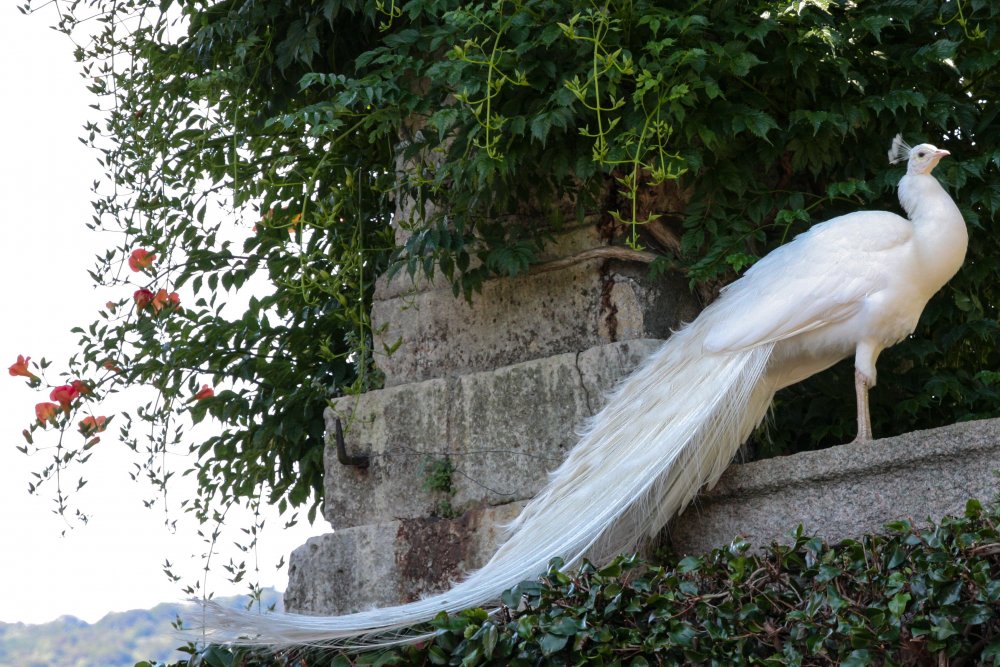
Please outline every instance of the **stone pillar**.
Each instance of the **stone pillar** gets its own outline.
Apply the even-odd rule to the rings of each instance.
[[[696,316],[697,305],[681,275],[650,281],[646,265],[594,259],[544,273],[488,281],[470,303],[455,297],[449,284],[399,276],[378,281],[373,312],[378,365],[385,375],[385,389],[340,399],[326,414],[328,437],[324,515],[336,531],[313,539],[292,554],[286,608],[302,613],[335,614],[408,601],[447,587],[448,582],[483,564],[493,552],[505,523],[512,521],[570,449],[583,422],[603,405],[605,394],[680,324]],[[549,250],[552,259],[604,244],[593,220],[562,233]],[[349,454],[370,456],[370,465],[363,470],[338,463],[332,436],[339,417]]]

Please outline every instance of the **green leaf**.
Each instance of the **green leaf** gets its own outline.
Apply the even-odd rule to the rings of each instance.
[[[984,663],[996,665],[1000,665],[1000,639],[996,639],[988,644],[983,651],[980,657]]]
[[[449,663],[448,656],[440,647],[435,644],[431,644],[427,650],[427,656],[431,663],[435,665],[448,665]]]
[[[538,640],[543,656],[549,656],[562,650],[566,645],[569,640],[569,636],[549,634],[545,633]]]
[[[869,665],[873,664],[872,656],[869,650],[865,649],[856,649],[846,656],[840,663],[841,667],[866,667]]]
[[[950,619],[942,618],[937,619],[931,628],[930,635],[934,640],[943,641],[958,634],[958,630],[954,626]]]
[[[906,610],[908,603],[912,600],[912,596],[908,593],[899,592],[889,601],[888,606],[890,613],[895,617],[900,617]]]
[[[690,573],[699,570],[702,566],[702,561],[699,557],[689,556],[680,561],[677,566],[677,571],[680,573]]]
[[[499,632],[496,626],[491,623],[487,627],[486,631],[482,639],[483,654],[486,659],[491,659],[499,638]]]
[[[890,570],[897,568],[907,560],[907,552],[900,546],[896,546],[893,550],[890,558],[886,566]]]

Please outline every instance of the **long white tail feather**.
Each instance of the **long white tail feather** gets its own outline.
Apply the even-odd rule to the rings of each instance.
[[[432,620],[439,612],[495,606],[502,592],[545,571],[552,557],[563,557],[566,568],[575,566],[585,557],[599,563],[635,549],[690,503],[700,488],[713,486],[740,446],[766,414],[775,391],[764,378],[774,343],[736,352],[707,354],[701,347],[708,329],[720,320],[710,307],[696,322],[676,333],[612,394],[605,408],[592,418],[569,456],[550,476],[549,482],[509,527],[510,535],[487,564],[447,591],[409,604],[332,617],[238,612],[207,603],[205,610],[206,638],[210,641],[279,647],[295,645],[331,645],[348,648],[419,640],[422,636],[406,632],[409,627]]]

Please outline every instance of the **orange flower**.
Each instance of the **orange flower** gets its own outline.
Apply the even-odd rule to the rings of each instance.
[[[122,369],[115,364],[114,360],[110,359],[106,359],[103,364],[104,368],[115,373],[121,373]]]
[[[158,313],[168,306],[174,308],[179,307],[180,301],[179,295],[175,292],[168,293],[165,289],[160,289],[153,297],[151,303],[154,312]]]
[[[72,402],[77,399],[80,393],[73,385],[69,384],[56,387],[50,392],[50,399],[59,403],[63,410],[68,412]]]
[[[94,417],[92,416],[87,416],[79,422],[79,430],[83,435],[87,437],[106,430],[107,417],[103,416]]]
[[[54,403],[48,402],[36,403],[35,410],[36,417],[39,423],[43,424],[49,421],[54,421],[60,407]]]
[[[30,357],[25,357],[22,355],[18,355],[17,362],[13,364],[9,367],[9,374],[12,376],[21,376],[29,378],[32,381],[37,381],[39,378],[28,370],[28,362],[30,361]]]
[[[133,296],[135,302],[138,310],[143,310],[153,301],[154,295],[149,289],[141,289],[136,291]]]
[[[129,266],[132,271],[138,272],[150,267],[154,262],[156,258],[155,254],[148,250],[142,249],[136,249],[131,254],[128,261]]]
[[[193,399],[199,401],[204,399],[209,398],[214,396],[214,390],[207,385],[203,385],[201,389],[193,396]]]

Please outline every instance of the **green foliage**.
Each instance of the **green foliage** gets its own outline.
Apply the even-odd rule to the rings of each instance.
[[[707,293],[810,224],[861,207],[896,209],[894,190],[900,171],[886,167],[885,151],[893,134],[942,144],[956,155],[937,169],[973,227],[968,266],[929,306],[913,339],[885,354],[872,410],[880,435],[996,413],[998,242],[998,129],[1000,5],[980,0],[873,0],[869,2],[742,0],[688,2],[512,0],[468,4],[451,0],[282,2],[275,0],[62,0],[58,28],[74,34],[82,18],[97,15],[100,28],[77,52],[107,119],[87,125],[85,140],[99,149],[107,175],[96,187],[94,227],[119,235],[92,273],[96,283],[123,289],[115,309],[81,332],[81,351],[70,371],[89,378],[100,395],[138,384],[155,388],[157,399],[117,422],[141,458],[141,472],[163,486],[172,473],[162,465],[169,445],[186,442],[176,415],[217,418],[224,433],[193,445],[203,494],[192,506],[204,516],[219,499],[268,497],[285,507],[319,502],[322,490],[322,410],[331,397],[376,386],[367,313],[375,277],[386,270],[443,275],[468,298],[490,277],[524,273],[565,218],[600,209],[612,213],[617,239],[667,255],[653,268],[676,267]],[[854,433],[849,371],[841,368],[780,395],[771,452],[844,441]],[[127,295],[124,285],[183,293],[183,309],[149,318]],[[121,271],[133,248],[153,249],[160,261],[136,276]],[[78,448],[61,453],[45,478],[86,457]],[[212,399],[186,402],[207,379],[220,388]],[[390,221],[409,232],[401,248],[393,248]],[[396,203],[413,201],[413,217],[396,217]],[[681,239],[671,248],[651,226]],[[414,166],[399,172],[400,153]]]
[[[424,481],[423,485],[426,491],[436,491],[450,494],[454,493],[453,484],[454,465],[448,457],[427,460],[423,467]]]
[[[847,665],[1000,664],[1000,505],[983,506],[971,499],[963,517],[949,517],[924,529],[903,520],[887,525],[887,533],[830,545],[796,530],[790,546],[773,545],[762,554],[751,553],[747,542],[739,541],[700,558],[669,559],[659,564],[647,564],[634,557],[620,557],[600,570],[587,563],[575,573],[562,572],[558,560],[538,582],[525,582],[504,595],[504,607],[492,617],[481,609],[436,618],[436,637],[415,647],[357,655],[332,656],[331,649],[291,650],[270,658],[239,652],[233,664],[280,666],[312,664],[351,665],[683,665]]]
[[[435,492],[439,496],[436,502],[434,515],[444,518],[453,518],[458,515],[451,502],[451,498],[455,495],[454,480],[455,467],[451,459],[447,456],[440,458],[429,458],[424,462],[422,471],[424,476],[423,487],[426,491]]]

